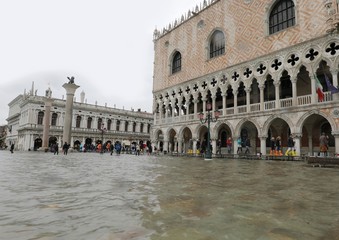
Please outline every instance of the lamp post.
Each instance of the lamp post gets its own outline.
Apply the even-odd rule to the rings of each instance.
[[[106,128],[104,127],[104,123],[101,123],[101,153],[102,155],[104,151],[103,146],[103,135],[105,131],[106,133]]]
[[[214,119],[211,111],[212,107],[211,103],[208,102],[206,107],[207,109],[207,114],[205,118],[203,112],[199,113],[199,118],[202,124],[204,124],[207,122],[208,135],[207,138],[207,147],[205,155],[205,160],[211,160],[212,158],[211,146],[210,141],[210,122],[215,122],[218,120],[220,113],[218,110],[214,111]]]

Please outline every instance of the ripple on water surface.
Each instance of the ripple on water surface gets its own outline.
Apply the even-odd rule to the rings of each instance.
[[[190,239],[194,240],[223,239],[337,239],[339,226],[339,212],[338,169],[309,168],[300,162],[282,162],[216,159],[212,161],[205,161],[199,158],[175,158],[167,156],[140,156],[128,155],[112,156],[108,154],[84,153],[70,153],[66,156],[35,152],[16,152],[12,155],[7,151],[0,151],[0,239],[114,239],[166,239],[173,240]]]

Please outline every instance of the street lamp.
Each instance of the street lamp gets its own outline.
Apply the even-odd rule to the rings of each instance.
[[[212,107],[211,103],[208,102],[207,105],[207,115],[205,118],[203,112],[199,113],[199,118],[202,124],[204,124],[207,122],[208,135],[207,140],[207,149],[205,155],[205,160],[211,160],[212,158],[212,156],[210,144],[210,122],[215,122],[218,120],[220,113],[218,110],[214,111],[214,119],[211,112]]]
[[[104,151],[103,146],[103,135],[105,131],[106,133],[106,128],[104,127],[104,123],[101,123],[101,153],[102,155]]]

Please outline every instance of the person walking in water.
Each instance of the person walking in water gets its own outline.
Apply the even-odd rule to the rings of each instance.
[[[276,144],[275,139],[273,136],[270,141],[270,145],[271,149],[270,150],[270,154],[271,156],[274,155],[275,151]]]
[[[54,155],[58,155],[59,151],[59,148],[58,143],[55,143],[54,148]]]
[[[63,150],[65,156],[66,155],[68,154],[69,144],[68,145],[66,141],[63,146]]]
[[[328,140],[324,132],[323,132],[319,139],[320,147],[320,156],[327,156],[328,146]]]
[[[279,135],[276,139],[276,150],[275,155],[278,156],[282,156],[281,145],[281,138]]]
[[[292,155],[294,148],[294,141],[292,135],[290,135],[288,139],[287,146],[288,148],[286,152],[285,151],[285,156],[287,156]]]
[[[237,148],[237,153],[238,155],[240,151],[242,154],[242,140],[240,136],[237,140],[238,150]]]
[[[230,154],[232,149],[232,139],[230,136],[227,140],[226,145],[227,143],[228,154]]]
[[[12,143],[10,148],[10,152],[13,153],[14,151],[14,145],[15,147],[14,143]]]

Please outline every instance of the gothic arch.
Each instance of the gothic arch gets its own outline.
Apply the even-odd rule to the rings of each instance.
[[[297,132],[301,132],[300,133],[302,132],[302,128],[304,123],[309,116],[316,114],[314,115],[319,115],[323,117],[330,123],[333,132],[334,131],[338,131],[337,124],[336,124],[334,119],[328,115],[327,115],[322,112],[318,110],[313,110],[306,113],[300,117],[295,126],[295,130],[296,128]]]
[[[177,133],[180,138],[182,137],[183,133],[183,132],[185,129],[189,129],[191,131],[193,139],[194,137],[193,132],[195,131],[193,131],[191,126],[182,126],[180,130],[177,132],[179,133]]]
[[[211,129],[211,139],[216,138],[216,133],[218,133],[220,129],[223,125],[225,125],[230,129],[231,133],[231,134],[233,137],[235,132],[233,126],[229,121],[225,120],[226,121],[218,121],[215,126]]]
[[[235,136],[240,136],[240,132],[243,125],[247,122],[249,122],[253,124],[256,128],[258,132],[259,137],[261,134],[261,130],[260,126],[257,121],[255,121],[252,119],[246,118],[244,118],[236,125],[235,130],[234,132]]]
[[[165,138],[164,134],[164,131],[162,129],[158,128],[159,129],[155,129],[153,132],[154,140],[156,140],[156,141],[160,139],[158,139],[160,132]]]
[[[262,128],[262,129],[261,133],[263,137],[266,136],[267,138],[268,131],[271,124],[274,120],[279,118],[285,121],[288,125],[291,130],[295,128],[292,127],[294,127],[293,122],[292,123],[291,119],[287,118],[286,115],[282,114],[280,115],[273,115],[268,118],[265,122]],[[259,129],[258,130],[259,132]]]

